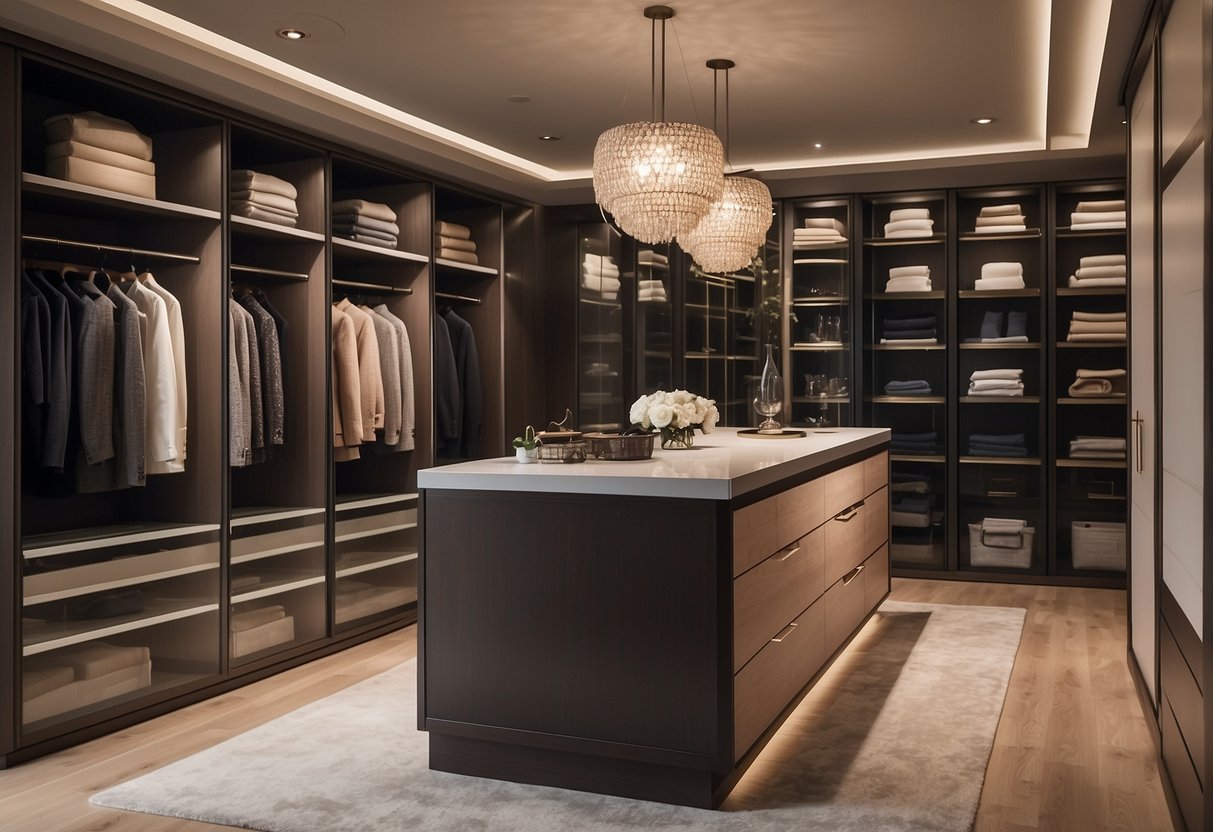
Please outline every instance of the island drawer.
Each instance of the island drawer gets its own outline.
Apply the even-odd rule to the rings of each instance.
[[[857,566],[870,554],[871,550],[866,548],[868,520],[871,510],[865,501],[860,501],[835,515],[823,525],[825,536],[826,587],[830,586]]]
[[[865,485],[865,461],[860,461],[830,473],[821,478],[824,495],[824,512],[825,518],[833,517],[863,500],[867,493],[864,489]]]
[[[782,549],[736,579],[733,584],[734,602],[734,672],[738,671],[774,636],[799,614],[810,603],[818,598],[825,589],[825,531],[820,528]]]
[[[888,484],[889,470],[889,455],[886,450],[864,460],[864,484],[865,495],[869,495]]]
[[[822,505],[823,484],[821,479],[816,479],[767,498],[733,512],[733,576],[738,576],[778,551],[812,531],[824,521],[825,515]]]
[[[828,654],[823,639],[825,628],[825,608],[821,600],[807,609],[772,638],[766,644],[734,678],[733,750],[735,760],[740,759],[819,669]]]
[[[889,533],[889,499],[887,486],[880,488],[866,497],[864,503],[865,540],[864,547],[864,555],[870,554],[887,542]]]
[[[888,548],[886,544],[846,574],[828,589],[822,599],[825,615],[825,648],[828,653],[834,652],[849,636],[886,593],[889,581],[889,563]]]

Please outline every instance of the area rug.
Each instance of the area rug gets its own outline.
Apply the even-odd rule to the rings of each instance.
[[[885,603],[849,650],[786,723],[719,811],[709,811],[429,771],[426,735],[416,730],[416,664],[411,661],[197,754],[93,796],[92,804],[274,832],[376,832],[380,830],[499,830],[612,832],[626,830],[768,832],[795,830],[855,831],[970,830],[1023,626],[1023,609]]]

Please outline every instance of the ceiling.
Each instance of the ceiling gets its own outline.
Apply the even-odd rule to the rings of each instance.
[[[598,133],[618,123],[650,119],[650,26],[635,0],[452,0],[437,2],[285,0],[6,0],[0,24],[153,75],[200,93],[378,152],[391,152],[416,164],[544,202],[588,201],[589,162]],[[1118,89],[1149,0],[847,0],[675,0],[676,15],[667,28],[666,118],[712,124],[712,77],[706,59],[731,58],[730,161],[735,169],[757,168],[777,193],[813,177],[843,173],[1009,161],[1099,158],[1123,155],[1125,143]],[[311,36],[293,43],[275,35],[283,27],[297,27]],[[972,124],[977,116],[994,116],[991,126]]]

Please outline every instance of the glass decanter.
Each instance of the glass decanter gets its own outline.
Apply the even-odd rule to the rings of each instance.
[[[767,343],[765,361],[762,372],[757,395],[753,403],[755,410],[766,419],[758,427],[759,433],[779,433],[782,429],[781,424],[773,418],[781,412],[783,403],[783,390],[782,379],[776,365],[773,353],[773,345]]]

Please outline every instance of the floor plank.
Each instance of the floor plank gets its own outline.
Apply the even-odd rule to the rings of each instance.
[[[997,733],[975,826],[977,832],[1029,832],[1033,830],[1115,830],[1122,832],[1172,829],[1159,778],[1153,743],[1125,662],[1127,619],[1124,591],[894,579],[893,599],[916,602],[1021,607],[1027,610],[1023,636]],[[230,828],[92,807],[86,801],[94,792],[180,759],[378,673],[416,655],[415,626],[190,707],[0,773],[0,826],[7,832],[213,832]]]

